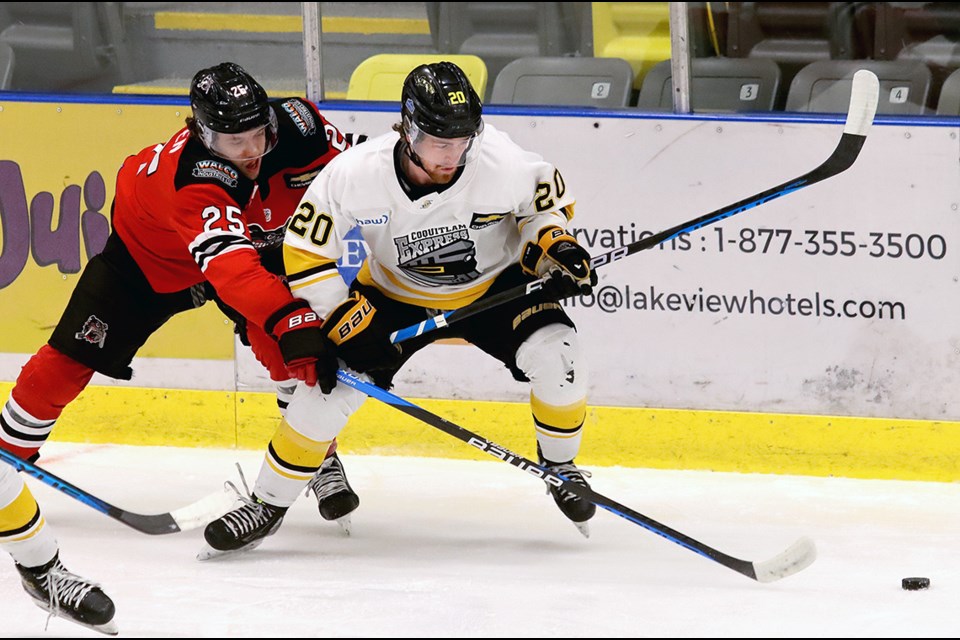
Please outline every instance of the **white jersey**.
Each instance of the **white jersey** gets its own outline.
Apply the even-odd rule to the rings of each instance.
[[[505,134],[486,123],[480,139],[480,156],[467,164],[458,179],[441,193],[432,192],[412,202],[400,184],[393,154],[399,137],[396,131],[364,142],[338,155],[311,184],[290,223],[284,240],[284,257],[290,286],[296,296],[307,300],[322,317],[347,297],[347,288],[336,269],[336,261],[344,254],[346,232],[359,226],[369,252],[357,277],[361,283],[373,285],[390,298],[431,309],[455,310],[479,298],[506,267],[518,262],[522,247],[547,225],[564,227],[573,213],[573,199],[558,170],[536,153],[523,150]]]

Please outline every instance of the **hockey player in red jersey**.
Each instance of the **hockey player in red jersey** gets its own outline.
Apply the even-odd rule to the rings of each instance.
[[[236,64],[225,63],[197,72],[190,87],[192,118],[167,141],[127,157],[118,174],[112,214],[113,230],[102,252],[89,260],[49,341],[25,364],[0,415],[0,446],[24,458],[35,458],[64,408],[86,387],[95,372],[119,379],[132,379],[131,361],[148,338],[175,314],[201,306],[212,297],[237,324],[239,333],[278,385],[278,404],[284,414],[285,398],[300,381],[329,390],[335,385],[336,362],[325,355],[332,347],[320,330],[321,322],[306,302],[293,297],[283,277],[282,247],[285,225],[308,186],[325,165],[348,146],[342,134],[308,102],[297,98],[270,100],[259,83]],[[57,615],[108,634],[115,634],[114,604],[96,583],[66,571],[59,560],[59,547],[28,487],[10,465],[0,465],[0,545],[12,555],[26,590],[40,606]],[[305,477],[317,495],[321,514],[327,520],[347,517],[360,501],[347,482],[333,445],[315,460],[284,459],[281,451],[273,461],[283,470]]]

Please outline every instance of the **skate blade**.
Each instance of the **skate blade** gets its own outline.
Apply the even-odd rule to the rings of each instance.
[[[49,614],[80,626],[94,630],[107,635],[116,636],[119,632],[117,625],[113,620],[101,625],[94,625],[77,620],[61,612],[52,612],[49,604],[33,600],[35,605]]]
[[[584,537],[589,539],[590,535],[589,525],[587,521],[583,522],[572,522],[578,530]]]
[[[204,544],[204,546],[197,555],[197,560],[201,561],[218,560],[223,558],[240,554],[254,550],[262,544],[265,538],[261,538],[244,546],[234,550],[229,550],[225,551],[212,548],[209,544]]]
[[[350,514],[348,514],[339,518],[335,521],[340,527],[343,532],[348,536],[350,536],[352,532],[352,522]]]

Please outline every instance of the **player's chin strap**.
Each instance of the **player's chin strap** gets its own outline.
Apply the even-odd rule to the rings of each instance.
[[[413,150],[406,138],[406,134],[404,134],[404,138],[402,142],[401,154],[407,156],[414,165],[426,172],[426,168],[424,167],[420,158]]]
[[[592,490],[587,487],[568,480],[511,451],[438,416],[373,384],[366,382],[342,369],[337,372],[338,381],[450,435],[549,484],[562,489],[609,511],[700,555],[759,582],[771,582],[794,574],[810,565],[816,558],[816,548],[809,538],[801,538],[780,554],[764,562],[753,562],[732,557],[689,537]]]
[[[591,261],[591,267],[595,269],[643,250],[655,247],[684,233],[689,233],[731,217],[839,174],[852,166],[858,156],[873,122],[879,95],[879,82],[875,74],[863,69],[854,74],[849,108],[842,136],[832,154],[819,166],[803,175],[717,210],[595,257]],[[422,322],[394,332],[390,337],[392,342],[398,343],[467,318],[501,304],[521,297],[541,288],[546,280],[542,278],[477,301],[460,309],[445,312]]]

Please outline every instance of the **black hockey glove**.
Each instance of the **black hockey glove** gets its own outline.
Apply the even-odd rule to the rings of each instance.
[[[319,318],[306,301],[297,299],[274,313],[268,320],[265,327],[266,331],[278,340],[280,350],[289,373],[292,377],[302,381],[309,386],[319,386],[323,394],[329,394],[337,384],[336,374],[339,367],[334,346],[326,336]]]
[[[247,322],[243,315],[222,301],[211,283],[206,280],[202,285],[204,294],[207,301],[213,300],[226,317],[234,322],[234,332],[238,337],[242,345],[249,347],[251,346],[247,334]]]
[[[537,242],[527,242],[521,256],[521,266],[525,272],[538,278],[548,277],[543,288],[547,294],[558,299],[566,298],[579,294],[590,294],[597,283],[597,275],[590,267],[590,255],[567,231],[557,226],[552,225],[539,230]]]
[[[336,345],[336,352],[349,368],[361,373],[371,371],[396,369],[402,360],[400,346],[391,343],[389,337],[390,331],[370,301],[359,292],[354,292],[329,313],[323,325],[327,337]]]

